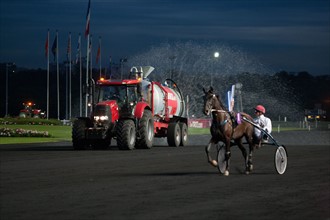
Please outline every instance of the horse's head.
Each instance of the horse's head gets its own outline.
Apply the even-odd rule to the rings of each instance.
[[[211,88],[207,91],[203,88],[204,93],[205,95],[203,97],[204,101],[204,105],[203,112],[205,115],[210,115],[211,112],[214,106],[215,98],[216,100],[216,95],[215,95],[212,87],[209,87]]]

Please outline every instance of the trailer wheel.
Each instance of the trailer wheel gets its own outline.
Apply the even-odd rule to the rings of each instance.
[[[88,144],[85,138],[85,134],[86,122],[83,120],[77,119],[79,120],[74,121],[72,131],[72,135],[73,149],[76,150],[82,150],[87,148]]]
[[[181,134],[181,141],[180,146],[186,146],[188,142],[188,128],[186,124],[186,123],[181,122],[180,124]]]
[[[120,120],[117,125],[117,144],[119,149],[122,150],[132,150],[135,148],[136,136],[135,125],[133,121],[131,120]]]
[[[152,114],[150,110],[145,110],[143,116],[140,121],[138,134],[139,132],[140,136],[140,139],[137,140],[137,148],[144,149],[148,149],[152,148],[153,144],[154,134],[154,127],[153,123]]]
[[[173,122],[169,124],[167,134],[167,141],[169,146],[179,147],[178,146],[180,145],[181,141],[181,132],[180,128],[179,123]]]

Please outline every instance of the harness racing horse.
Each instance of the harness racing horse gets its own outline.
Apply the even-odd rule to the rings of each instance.
[[[212,165],[216,167],[217,165],[217,161],[212,159],[210,154],[210,150],[212,146],[218,144],[220,141],[224,143],[226,151],[225,155],[226,167],[224,174],[225,176],[229,176],[229,160],[231,155],[230,146],[237,145],[241,151],[245,160],[245,171],[247,175],[252,171],[253,167],[252,161],[253,149],[253,135],[254,127],[249,123],[243,120],[241,123],[235,126],[230,114],[226,109],[222,103],[217,95],[215,95],[212,86],[209,91],[207,91],[203,88],[205,94],[204,99],[204,107],[203,111],[205,115],[212,115],[212,123],[210,128],[211,136],[212,136],[208,144],[205,149],[206,151],[208,162]],[[244,136],[249,145],[249,155],[247,155],[247,152],[242,142]],[[240,113],[242,117],[245,117],[251,120],[254,120],[248,114],[244,113]]]

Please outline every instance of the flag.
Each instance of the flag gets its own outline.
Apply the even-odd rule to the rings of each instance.
[[[81,37],[80,33],[79,35],[78,42],[77,46],[76,59],[75,63],[77,64],[79,62],[80,52]]]
[[[100,43],[99,45],[96,58],[96,64],[97,64],[100,58],[101,50]]]
[[[48,40],[49,42],[49,36],[48,38],[49,31],[47,34],[47,37],[45,45],[45,56],[47,59],[48,55],[49,43]]]
[[[89,0],[88,5],[87,13],[86,18],[86,23],[85,32],[85,36],[86,38],[88,34],[89,36],[90,26],[90,0]]]
[[[52,52],[54,56],[54,62],[55,60],[58,48],[57,47],[57,34],[56,36],[53,43],[52,48]]]

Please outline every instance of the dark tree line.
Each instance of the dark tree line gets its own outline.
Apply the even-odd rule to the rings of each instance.
[[[296,73],[290,73],[283,71],[273,75],[277,78],[288,87],[291,87],[295,93],[299,98],[302,106],[306,109],[313,109],[317,105],[320,107],[329,111],[330,103],[330,75],[313,76],[309,74],[309,73],[305,71]]]

